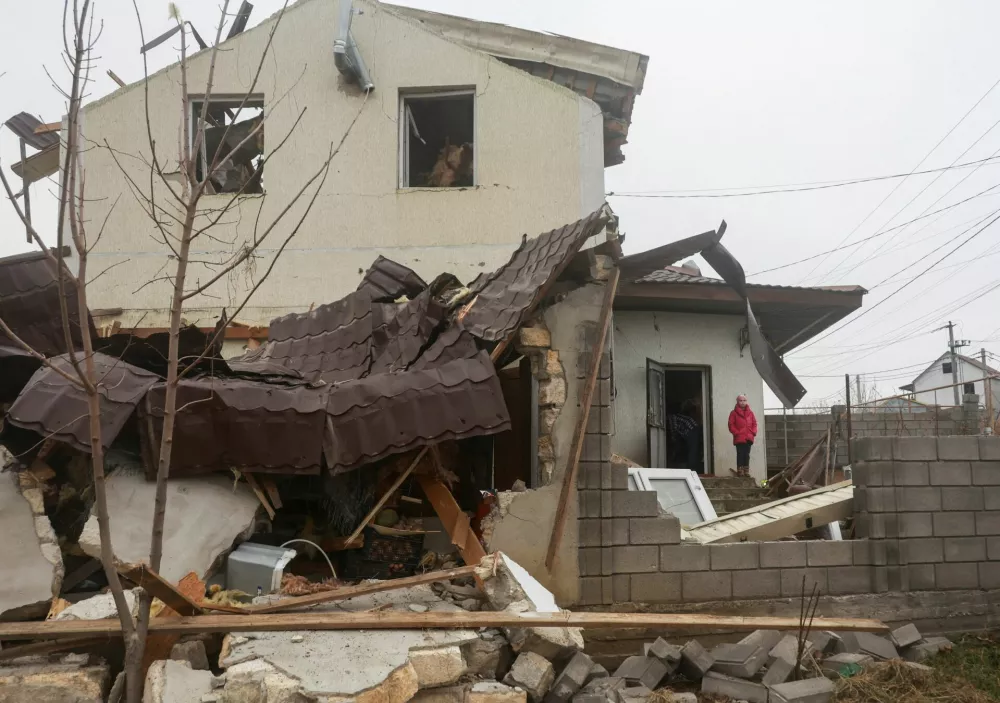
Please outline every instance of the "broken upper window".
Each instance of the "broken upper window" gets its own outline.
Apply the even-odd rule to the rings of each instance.
[[[206,193],[263,194],[262,178],[264,151],[263,98],[239,99],[211,99],[206,118],[204,146],[194,156],[196,160],[196,177],[199,183],[203,181],[207,172],[212,171]],[[192,100],[191,139],[193,143],[198,130],[203,101]]]
[[[403,94],[400,103],[400,187],[469,187],[474,185],[474,92],[465,90],[431,93]]]
[[[952,362],[943,362],[942,365],[942,374],[952,374]]]

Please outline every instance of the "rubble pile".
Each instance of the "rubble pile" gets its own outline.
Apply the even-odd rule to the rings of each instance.
[[[567,666],[551,686],[544,703],[629,703],[671,701],[696,703],[696,686],[701,694],[715,696],[711,700],[728,699],[753,703],[822,703],[832,700],[837,687],[835,681],[857,675],[878,662],[902,661],[905,666],[923,671],[930,670],[923,662],[939,652],[952,648],[952,643],[945,637],[923,637],[913,624],[895,629],[888,637],[867,633],[810,632],[800,643],[799,633],[759,630],[732,644],[720,644],[708,651],[696,639],[681,645],[671,644],[662,638],[645,645],[643,654],[627,657],[611,675],[596,668],[582,675],[583,660],[591,661],[582,653]]]

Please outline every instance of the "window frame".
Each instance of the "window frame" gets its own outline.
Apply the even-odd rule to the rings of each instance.
[[[629,490],[633,490],[631,486],[633,480],[638,486],[638,490],[649,491],[655,491],[650,481],[657,480],[682,480],[686,483],[704,523],[719,518],[705,490],[697,473],[687,469],[642,468],[635,467],[628,470]],[[667,508],[660,505],[663,510],[669,513]]]
[[[976,394],[975,386],[975,382],[963,382],[963,394]]]
[[[478,103],[475,85],[443,88],[415,88],[399,89],[397,160],[397,190],[429,189],[434,190],[461,190],[461,187],[414,186],[409,184],[409,147],[411,135],[409,116],[407,112],[407,101],[413,99],[427,99],[471,96],[473,103],[473,113],[472,135],[473,158],[472,169],[473,183],[471,187],[475,188],[478,184],[478,120],[477,111]]]
[[[193,149],[201,107],[206,101],[206,96],[210,106],[214,105],[229,108],[240,108],[244,110],[261,110],[261,116],[267,118],[266,107],[266,96],[262,93],[240,94],[220,93],[207,96],[203,94],[194,94],[188,95],[188,102],[191,112],[188,121],[187,144]],[[267,193],[263,179],[260,182],[261,193],[205,193],[203,197],[261,197]],[[196,162],[196,173],[200,166],[201,154],[191,153]],[[265,144],[260,157],[266,161],[266,153],[267,147],[265,130]]]
[[[952,362],[948,361],[949,362],[942,362],[942,374],[948,375],[952,374],[953,370]]]

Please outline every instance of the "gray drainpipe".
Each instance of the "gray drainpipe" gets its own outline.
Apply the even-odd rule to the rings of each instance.
[[[340,0],[336,36],[333,49],[335,65],[340,73],[352,81],[356,81],[363,90],[372,90],[374,87],[364,62],[350,32],[351,23],[353,15],[353,0]]]

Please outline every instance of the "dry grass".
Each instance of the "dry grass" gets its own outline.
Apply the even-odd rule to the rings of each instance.
[[[932,671],[925,671],[914,668],[899,660],[893,660],[868,667],[862,674],[839,680],[834,700],[841,703],[988,703],[996,699],[977,688],[966,679],[954,675],[940,665]]]

